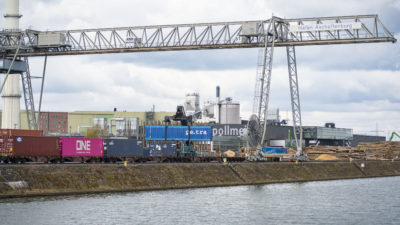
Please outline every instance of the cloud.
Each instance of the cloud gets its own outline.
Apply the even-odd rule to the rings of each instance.
[[[158,68],[146,67],[129,63],[101,62],[90,62],[90,56],[82,56],[80,57],[55,57],[48,61],[45,89],[46,93],[58,96],[62,99],[76,98],[80,92],[82,97],[77,100],[82,103],[82,107],[88,110],[92,107],[100,108],[102,104],[105,109],[111,106],[112,102],[119,103],[118,107],[130,110],[144,110],[155,104],[161,110],[166,110],[173,111],[178,104],[182,104],[185,94],[197,91],[201,93],[202,101],[209,99],[214,99],[215,93],[215,87],[219,85],[223,86],[222,92],[224,96],[242,96],[239,94],[241,87],[249,90],[253,85],[253,71],[250,71],[252,79],[249,79],[246,75],[249,71],[238,70],[210,71],[185,71],[173,69]],[[40,59],[36,58],[31,63],[36,65],[31,68],[33,74],[37,74],[41,73],[41,66]],[[92,94],[97,95],[98,98],[104,99],[100,106],[92,99]],[[63,105],[61,101],[58,109],[68,110],[68,105]],[[34,89],[38,92],[40,88],[40,81],[34,84]],[[86,61],[86,63],[78,67],[74,66]],[[50,107],[48,110],[58,110]],[[83,103],[85,98],[88,103]],[[104,96],[110,96],[105,99]]]
[[[219,50],[202,50],[180,51],[146,52],[119,54],[97,55],[93,56],[93,60],[104,62],[104,61],[121,62],[126,62],[133,63],[138,65],[161,68],[170,68],[182,70],[200,70],[204,71],[211,70],[241,69],[252,68],[257,64],[256,60],[257,60],[258,49],[223,49]]]

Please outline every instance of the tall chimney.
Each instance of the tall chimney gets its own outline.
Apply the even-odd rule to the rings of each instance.
[[[19,19],[23,16],[19,14],[19,0],[6,0],[6,14],[4,15],[5,19],[5,29],[11,31],[18,31],[19,29]]]
[[[21,74],[9,74],[9,75],[5,83],[2,95],[2,122],[1,127],[7,129],[21,129],[20,120],[20,78]],[[19,13],[19,0],[6,0],[6,14],[4,15],[5,19],[5,31],[19,31],[19,19],[22,17]]]
[[[216,107],[214,109],[214,114],[216,119],[216,123],[220,123],[220,110],[221,106],[220,97],[220,86],[216,86]]]

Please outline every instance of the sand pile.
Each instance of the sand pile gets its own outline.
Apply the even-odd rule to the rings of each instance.
[[[338,158],[332,155],[326,154],[322,154],[315,159],[317,160],[327,161],[332,160],[338,160]]]

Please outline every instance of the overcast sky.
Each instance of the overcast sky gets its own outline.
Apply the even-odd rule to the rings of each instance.
[[[195,91],[200,93],[201,102],[215,98],[215,86],[220,85],[222,97],[230,97],[241,103],[241,115],[246,120],[251,113],[257,63],[258,49],[219,50],[111,54],[107,55],[61,56],[48,58],[47,76],[42,109],[46,111],[111,110],[115,107],[119,110],[136,111],[149,110],[154,103],[156,111],[174,111],[177,104],[182,104],[186,93]],[[396,37],[400,39],[400,0],[338,0],[334,1],[308,0],[218,0],[149,0],[145,1],[125,0],[20,0],[21,29],[55,30],[130,26],[256,20],[265,20],[273,15],[286,18],[378,14],[381,20]],[[386,135],[392,131],[400,131],[400,49],[399,42],[395,44],[390,43],[296,47],[303,125],[322,125],[326,122],[335,122],[338,127],[353,128],[355,133],[374,134],[378,125],[379,135]],[[279,108],[283,112],[291,110],[285,48],[276,48],[272,75],[271,100],[270,107]],[[30,58],[30,65],[33,75],[40,75],[44,58]],[[35,80],[34,85],[36,96],[39,91],[39,80]],[[5,12],[5,0],[1,0],[0,8],[3,15]],[[4,18],[0,18],[0,24],[4,28]],[[22,98],[20,107],[24,109]]]

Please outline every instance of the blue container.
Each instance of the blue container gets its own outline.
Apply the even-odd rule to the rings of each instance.
[[[104,156],[119,157],[141,156],[143,156],[143,154],[142,141],[140,141],[133,139],[105,139],[103,140],[104,152]]]
[[[191,127],[183,126],[167,126],[167,140],[169,140],[184,141],[189,140],[189,129],[190,131],[190,140],[193,141],[211,141],[212,139],[212,127],[210,126],[189,126]]]
[[[188,129],[190,129],[190,140],[195,141],[211,141],[212,139],[212,127],[210,126],[192,126]]]
[[[188,140],[188,127],[186,126],[167,126],[167,137],[166,141],[167,140],[185,141]]]
[[[143,150],[143,157],[150,157],[150,148],[148,147],[144,147]]]
[[[169,157],[173,157],[177,156],[177,147],[175,143],[163,143],[161,146],[161,155],[164,156]]]
[[[263,153],[266,154],[288,154],[289,151],[288,148],[276,147],[263,147],[262,150]]]
[[[145,127],[145,140],[165,140],[165,126],[147,125]]]
[[[160,143],[150,143],[149,146],[149,152],[150,156],[155,157],[163,156],[162,155],[162,144]]]

